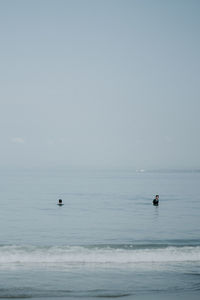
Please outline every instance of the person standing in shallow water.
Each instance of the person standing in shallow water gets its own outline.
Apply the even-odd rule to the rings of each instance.
[[[159,195],[156,195],[153,201],[153,205],[156,206],[160,205],[159,204]]]
[[[56,205],[61,206],[65,204],[62,203],[62,199],[59,199],[58,202],[58,204]]]

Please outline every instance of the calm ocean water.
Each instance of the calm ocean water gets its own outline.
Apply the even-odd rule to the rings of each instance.
[[[198,299],[200,295],[200,198],[199,194],[200,172],[196,171],[169,172],[137,172],[133,170],[63,169],[29,170],[7,170],[0,171],[1,216],[0,221],[0,298],[58,298],[63,297],[69,299],[80,298],[91,299],[120,297],[130,299]],[[152,200],[155,194],[160,194],[160,203],[159,207],[152,206]],[[63,198],[64,206],[60,207],[56,205],[59,198]]]

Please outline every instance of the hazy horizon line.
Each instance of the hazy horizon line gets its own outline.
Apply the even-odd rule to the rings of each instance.
[[[109,171],[123,171],[139,173],[162,172],[168,172],[173,173],[177,172],[182,173],[189,172],[200,173],[200,167],[159,167],[139,168],[132,166],[102,166],[80,165],[62,165],[64,166],[56,165],[37,165],[33,166],[29,165],[25,166],[13,165],[2,165],[0,168],[2,170],[16,170],[20,171],[43,170],[58,170],[62,171],[69,170],[97,170],[102,171],[100,170]]]

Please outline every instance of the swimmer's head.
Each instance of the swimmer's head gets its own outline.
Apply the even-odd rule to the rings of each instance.
[[[59,204],[62,204],[62,199],[59,199]]]

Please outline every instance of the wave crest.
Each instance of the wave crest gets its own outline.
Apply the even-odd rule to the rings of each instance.
[[[115,248],[108,246],[99,247],[95,246],[86,247],[82,246],[53,246],[49,247],[29,246],[16,246],[0,246],[0,264],[18,264],[20,263],[25,264],[40,263],[49,264],[53,263],[60,264],[58,263],[71,264],[104,264],[108,263],[113,264],[147,263],[154,263],[159,262],[163,263],[172,262],[200,262],[200,246],[181,246],[183,247],[172,246],[153,248],[147,248],[115,247]]]

